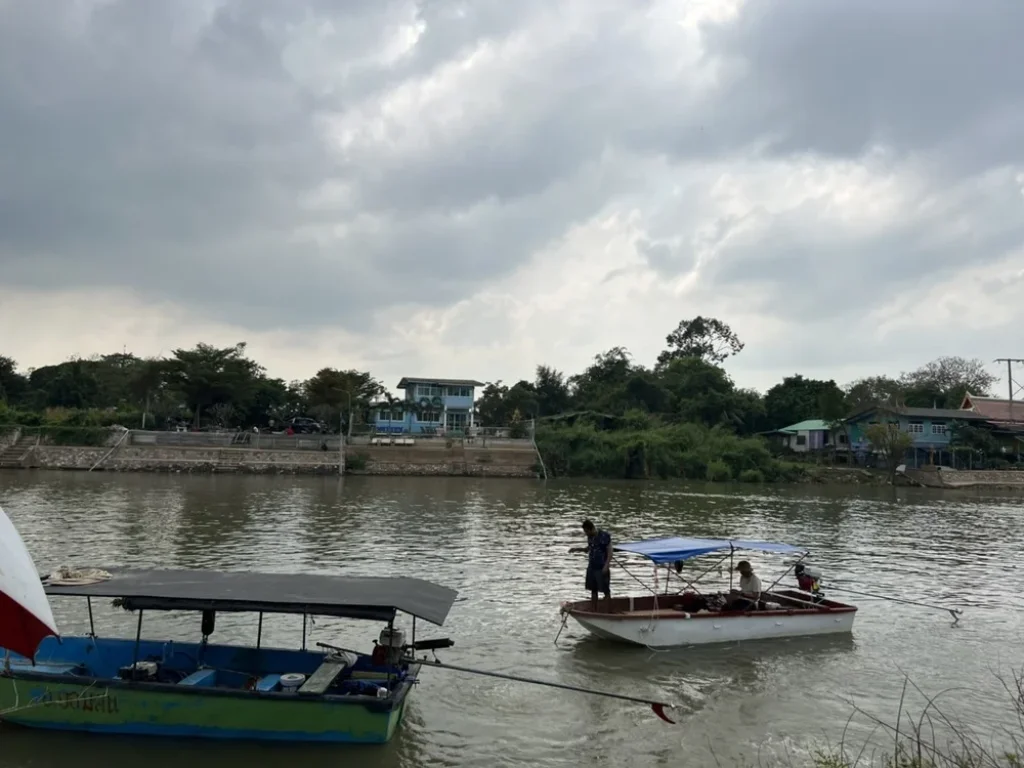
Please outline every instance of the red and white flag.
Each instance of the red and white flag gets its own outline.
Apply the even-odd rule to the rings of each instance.
[[[58,636],[58,632],[48,599],[34,563],[18,532],[4,511],[0,508],[0,647],[32,659],[41,640],[49,636]]]

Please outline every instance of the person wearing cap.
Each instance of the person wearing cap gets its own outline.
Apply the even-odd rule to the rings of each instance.
[[[743,611],[754,610],[758,608],[762,593],[762,587],[760,579],[755,573],[749,561],[743,560],[738,563],[735,569],[740,573],[738,589],[732,590],[722,608],[723,611]]]

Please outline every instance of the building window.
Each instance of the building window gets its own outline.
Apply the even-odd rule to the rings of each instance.
[[[438,412],[429,410],[421,412],[416,419],[422,423],[436,423],[440,421],[440,417]]]
[[[837,442],[844,445],[848,443],[847,436],[844,434],[839,434],[837,437]]]
[[[396,411],[380,410],[378,416],[378,421],[403,421],[405,415],[400,411]]]
[[[426,397],[430,398],[437,397],[442,397],[444,394],[444,388],[439,386],[419,384],[416,388],[416,394],[417,398],[421,398]]]
[[[796,445],[801,446],[805,446],[807,442],[807,437],[804,435],[796,435]]]
[[[914,434],[922,434],[924,431],[924,427],[922,422],[909,422],[907,429],[908,432]]]
[[[472,388],[463,386],[454,386],[452,387],[447,387],[447,396],[452,397],[471,397]]]
[[[943,423],[933,423],[931,426],[931,433],[934,435],[945,435],[947,431],[947,426]]]

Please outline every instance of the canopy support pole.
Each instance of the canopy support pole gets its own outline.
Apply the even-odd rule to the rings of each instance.
[[[256,649],[259,650],[261,646],[263,619],[264,615],[262,611],[258,615],[258,627],[257,636]]]
[[[90,635],[94,640],[96,636],[95,632],[94,619],[93,609],[91,601],[91,597],[87,597],[87,603],[89,620],[90,630]]]
[[[692,581],[686,581],[681,575],[677,574],[678,578],[682,581],[684,581],[684,586],[677,594],[681,592],[688,587],[694,589],[698,594],[702,594],[696,585],[699,580],[716,568],[720,568],[725,559],[729,556],[723,555],[721,558],[696,576]]]
[[[806,552],[794,563],[787,568],[778,579],[769,586],[767,590],[762,590],[763,593],[771,592],[782,580],[791,571],[795,569],[796,565],[800,563],[809,556],[809,552]]]
[[[307,651],[307,614],[303,613],[302,618],[302,651]]]
[[[133,677],[136,670],[136,664],[137,666],[141,639],[141,631],[143,620],[144,611],[140,609],[137,624],[137,628],[135,642],[133,652],[133,662],[132,666],[133,672]]]
[[[730,550],[729,555],[730,565],[729,570],[730,592],[733,588],[734,572],[734,556],[735,548],[730,541]]]

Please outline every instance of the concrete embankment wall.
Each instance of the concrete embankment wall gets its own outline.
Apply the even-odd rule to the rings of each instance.
[[[905,474],[909,480],[926,487],[951,489],[981,487],[1015,489],[1024,490],[1024,471],[1004,470],[954,470],[908,469]]]
[[[27,468],[78,470],[131,471],[172,472],[233,472],[263,474],[339,474],[339,455],[338,451],[287,450],[262,450],[239,448],[125,446],[112,450],[108,447],[40,446],[32,449],[20,464]],[[537,476],[535,469],[536,455],[531,446],[488,448],[458,446],[449,448],[443,445],[418,447],[349,446],[346,450],[347,474],[392,475],[447,475],[533,478]]]

